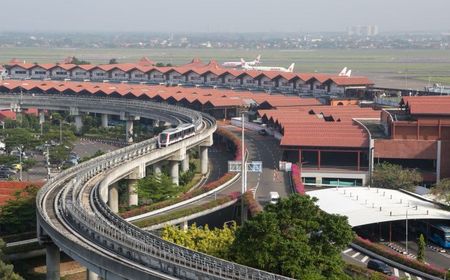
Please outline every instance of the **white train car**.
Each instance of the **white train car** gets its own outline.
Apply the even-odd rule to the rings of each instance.
[[[174,128],[167,129],[161,132],[158,137],[158,147],[166,147],[170,145],[175,143],[192,136],[195,135],[195,126],[192,124],[182,124]]]

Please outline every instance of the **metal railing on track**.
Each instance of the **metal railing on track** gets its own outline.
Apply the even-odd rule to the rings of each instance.
[[[91,212],[83,206],[81,193],[89,181],[96,176],[104,176],[105,172],[112,169],[150,154],[156,150],[156,137],[114,151],[80,164],[64,171],[48,181],[37,195],[37,207],[40,220],[48,226],[53,226],[54,217],[64,217],[63,221],[57,221],[74,229],[85,238],[114,254],[154,271],[158,271],[182,279],[257,279],[278,280],[290,278],[259,270],[227,261],[194,251],[163,240],[159,237],[136,227],[128,223],[112,212],[100,196],[97,188],[90,197]],[[145,110],[161,110],[161,114],[170,114],[182,122],[190,122],[195,124],[198,129],[195,136],[173,145],[191,145],[202,142],[216,130],[215,120],[210,116],[191,110],[170,105],[147,102],[126,101],[128,110],[141,109],[136,115],[145,114]],[[103,99],[87,98],[82,102],[77,101],[80,107],[85,106],[84,102],[90,102],[90,106],[108,103],[115,106],[117,100],[111,101]],[[36,98],[22,98],[20,105],[26,107],[36,106]],[[48,102],[59,102],[70,97],[58,97]],[[56,201],[47,201],[47,197],[56,197]],[[50,196],[50,192],[57,192],[61,195]],[[52,203],[55,207],[46,207],[47,203]],[[17,101],[17,95],[8,101]],[[0,104],[5,103],[1,95]],[[54,215],[51,211],[57,211],[59,215]],[[71,97],[77,99],[80,97]]]

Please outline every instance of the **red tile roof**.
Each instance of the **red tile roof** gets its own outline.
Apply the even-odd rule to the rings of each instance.
[[[450,96],[411,96],[409,97],[403,97],[401,103],[406,105],[409,109],[411,114],[414,115],[450,115]]]
[[[19,191],[30,185],[35,185],[39,187],[43,185],[43,181],[32,182],[28,182],[8,181],[1,181],[0,184],[0,205],[2,205],[7,201],[14,198],[14,194],[18,191]]]
[[[172,98],[179,101],[183,99],[191,103],[198,101],[202,104],[210,103],[214,107],[232,107],[241,106],[248,107],[250,103],[261,104],[265,102],[274,106],[292,106],[317,105],[321,103],[313,98],[288,97],[286,96],[272,95],[265,93],[254,93],[247,91],[234,91],[223,89],[201,88],[177,87],[171,87],[156,85],[124,84],[95,83],[91,82],[57,81],[47,81],[29,80],[25,81],[13,80],[0,81],[0,89],[6,91],[16,90],[20,87],[26,90],[38,89],[44,92],[53,89],[59,92],[72,91],[76,93],[83,92],[94,94],[98,94],[102,93],[108,95],[115,93],[121,96],[130,95],[137,97],[145,96],[151,99],[158,98],[165,100]]]
[[[208,64],[204,64],[200,59],[194,58],[190,63],[179,66],[169,67],[158,67],[152,66],[154,62],[144,57],[136,63],[105,64],[103,65],[80,65],[79,67],[88,71],[97,68],[101,69],[107,72],[117,68],[125,72],[129,72],[136,69],[146,73],[152,70],[156,70],[162,73],[167,73],[173,71],[184,74],[192,71],[200,75],[209,73],[213,73],[218,76],[229,74],[235,77],[241,77],[248,75],[253,78],[260,78],[265,76],[270,79],[274,79],[283,78],[289,81],[300,79],[304,81],[309,81],[316,80],[322,83],[328,81],[332,81],[340,86],[369,85],[374,84],[367,77],[342,77],[331,74],[313,73],[295,73],[275,71],[265,71],[249,70],[222,68],[216,61],[212,60]],[[13,59],[7,66],[10,67],[19,66],[25,69],[29,69],[36,66],[36,64],[24,63]],[[73,69],[77,66],[73,64],[45,64],[45,69],[50,69],[56,66],[59,66],[67,70]]]
[[[300,107],[282,107],[275,110],[259,110],[259,115],[265,119],[277,125],[283,130],[284,134],[281,140],[281,146],[316,147],[323,147],[356,148],[368,147],[368,136],[363,128],[353,122],[353,118],[379,118],[380,113],[369,108],[360,108],[356,106],[334,107],[336,106],[304,106]],[[326,121],[324,117],[332,117],[335,121]]]

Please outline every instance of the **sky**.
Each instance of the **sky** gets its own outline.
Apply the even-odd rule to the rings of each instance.
[[[357,25],[378,25],[381,32],[411,31],[450,31],[450,0],[286,0],[165,0],[161,1],[149,0],[0,0],[0,8],[2,16],[0,31],[73,31],[94,32],[98,31],[119,32],[282,32],[326,32],[345,31],[348,26]]]

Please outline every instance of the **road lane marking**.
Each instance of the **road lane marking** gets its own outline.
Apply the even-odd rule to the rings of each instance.
[[[367,256],[365,256],[362,260],[361,258],[361,262],[366,263],[366,261],[367,261],[369,257]]]
[[[409,273],[405,272],[404,273],[406,277],[406,278],[411,279],[411,277]]]
[[[416,279],[418,280],[422,280],[422,278],[418,276],[416,276]]]
[[[351,248],[348,249],[342,252],[345,254],[354,250]]]
[[[397,268],[394,268],[394,275],[395,277],[399,277],[399,272]]]
[[[360,255],[360,252],[356,252],[356,253],[352,255],[352,258],[354,258]]]

